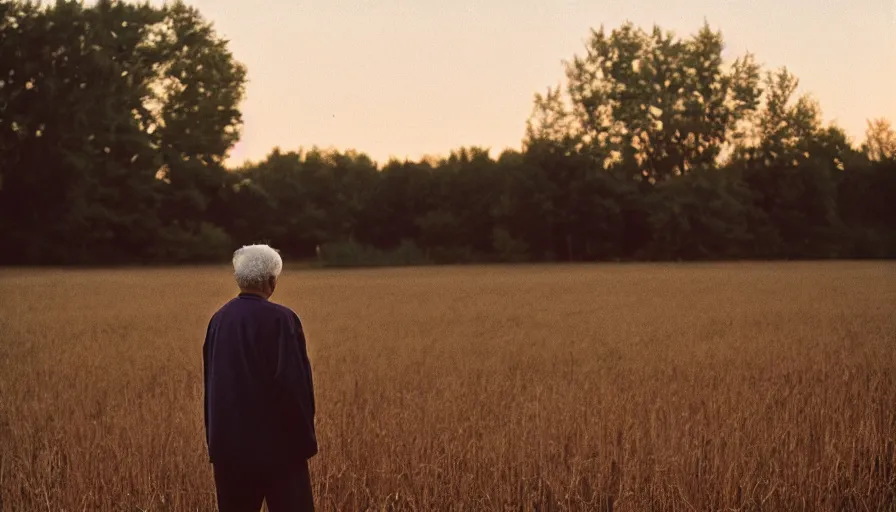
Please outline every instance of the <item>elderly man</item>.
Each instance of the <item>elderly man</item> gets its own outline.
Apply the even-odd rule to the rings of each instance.
[[[318,451],[314,422],[315,407],[312,377],[302,325],[297,315],[288,308],[269,301],[282,269],[282,261],[277,251],[266,245],[250,245],[237,250],[233,258],[235,277],[241,292],[214,314],[209,323],[203,350],[205,390],[205,428],[210,459],[213,466],[219,510],[223,512],[258,512],[265,500],[270,512],[314,510],[308,462]]]

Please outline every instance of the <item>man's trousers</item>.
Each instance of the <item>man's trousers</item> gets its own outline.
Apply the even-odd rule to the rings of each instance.
[[[312,512],[314,508],[310,475],[307,461],[302,461],[287,470],[253,472],[215,465],[214,472],[219,512],[259,512],[265,500],[270,512]]]

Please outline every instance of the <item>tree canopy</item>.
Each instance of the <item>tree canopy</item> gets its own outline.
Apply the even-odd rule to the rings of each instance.
[[[494,155],[485,147],[456,148],[443,158],[377,163],[358,151],[274,150],[263,160],[227,170],[226,155],[240,135],[247,72],[201,13],[180,1],[162,6],[106,0],[90,5],[63,0],[48,5],[17,0],[0,0],[0,230],[5,264],[95,264],[153,262],[219,261],[241,244],[267,241],[291,256],[344,265],[498,261],[572,261],[776,258],[895,257],[896,245],[896,134],[887,119],[870,119],[864,143],[854,144],[839,127],[823,125],[820,106],[808,96],[797,96],[799,81],[788,69],[764,70],[750,54],[725,62],[723,35],[708,24],[684,38],[656,26],[647,31],[630,24],[592,31],[581,53],[566,61],[559,84],[536,96],[520,149]]]

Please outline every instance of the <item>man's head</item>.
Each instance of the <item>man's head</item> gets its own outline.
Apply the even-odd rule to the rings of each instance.
[[[235,279],[241,291],[245,293],[253,293],[268,298],[272,295],[276,287],[277,280],[282,270],[282,260],[278,252],[267,245],[249,245],[238,249],[233,256],[233,263]]]

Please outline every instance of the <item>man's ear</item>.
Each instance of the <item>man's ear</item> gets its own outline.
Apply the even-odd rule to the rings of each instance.
[[[271,294],[275,290],[277,282],[277,278],[273,276],[270,276],[268,282]]]

